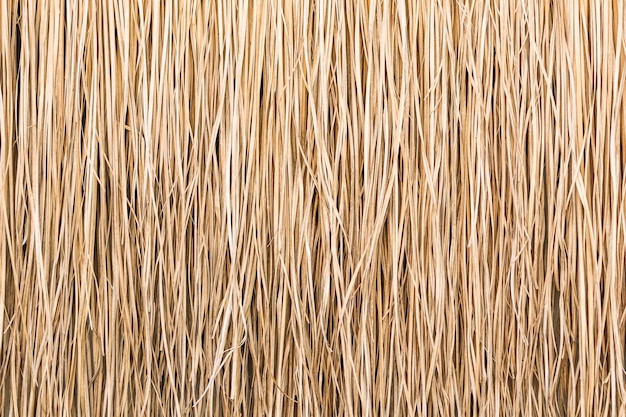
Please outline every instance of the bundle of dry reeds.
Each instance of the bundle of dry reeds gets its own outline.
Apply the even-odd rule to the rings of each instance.
[[[4,416],[584,416],[626,416],[626,3],[622,1],[462,0],[369,1],[303,0],[1,0],[0,13],[0,414]]]

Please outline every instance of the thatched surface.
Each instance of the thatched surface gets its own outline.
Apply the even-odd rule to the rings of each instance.
[[[626,5],[625,1],[462,0],[366,1],[304,0],[0,0],[0,415],[156,416],[626,416]]]

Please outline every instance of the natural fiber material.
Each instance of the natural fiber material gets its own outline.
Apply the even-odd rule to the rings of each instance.
[[[338,1],[332,0],[1,0],[0,17],[0,414],[4,416],[587,416],[626,416],[626,3],[621,0],[592,1],[492,0]]]

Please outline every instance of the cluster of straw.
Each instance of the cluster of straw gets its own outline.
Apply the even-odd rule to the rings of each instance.
[[[365,1],[311,0],[1,0],[0,9],[0,416],[252,416],[626,416],[626,3],[622,1],[464,0]]]

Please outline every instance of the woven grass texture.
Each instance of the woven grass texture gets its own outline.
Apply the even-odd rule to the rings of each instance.
[[[619,0],[358,0],[0,0],[0,416],[347,416],[626,416],[626,2]]]

